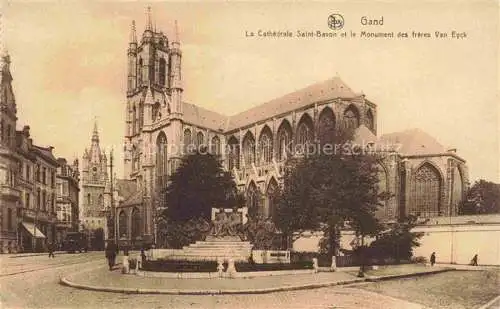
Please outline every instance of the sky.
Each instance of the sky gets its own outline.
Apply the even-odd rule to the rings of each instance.
[[[483,179],[500,182],[499,106],[498,93],[498,53],[499,43],[498,4],[494,1],[467,1],[340,2],[211,2],[71,1],[64,2],[3,1],[3,41],[12,59],[11,69],[18,110],[18,129],[29,124],[35,144],[43,146],[54,145],[56,155],[72,160],[90,146],[93,124],[97,120],[102,147],[115,150],[117,176],[123,176],[123,144],[128,41],[132,19],[136,21],[139,38],[144,30],[147,7],[151,6],[153,24],[173,39],[174,21],[178,21],[182,52],[183,100],[230,115],[337,75],[356,92],[362,92],[378,106],[378,135],[417,127],[433,136],[446,147],[457,148],[457,153],[468,162],[470,180]],[[339,34],[337,38],[281,38],[247,37],[248,33],[260,30],[317,31]],[[344,19],[344,29],[330,30],[327,21],[330,14],[341,14]],[[360,38],[360,31],[373,32],[394,32],[395,38]],[[431,38],[397,38],[398,31],[412,35],[412,31],[431,33]],[[375,20],[383,20],[383,25],[361,25],[362,16]],[[466,32],[466,38],[452,38],[451,31]],[[449,33],[446,39],[435,39],[435,31]],[[350,37],[350,32],[357,32],[357,37]],[[346,30],[347,38],[339,36]]]

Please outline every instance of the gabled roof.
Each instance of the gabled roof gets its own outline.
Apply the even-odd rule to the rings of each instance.
[[[369,143],[375,143],[379,140],[378,139],[374,133],[364,125],[362,124],[355,130],[354,135],[354,142],[359,145],[365,145]]]
[[[388,145],[391,144],[396,146],[396,151],[404,155],[420,155],[437,154],[446,153],[446,149],[437,140],[427,133],[419,129],[415,128],[399,132],[385,134],[380,137],[380,142]]]
[[[353,92],[338,76],[331,79],[314,84],[302,89],[264,103],[232,116],[226,116],[190,103],[183,102],[183,106],[184,120],[189,123],[217,131],[229,131],[252,124],[259,121],[292,111],[316,102],[339,98],[348,99],[356,98],[363,95]]]
[[[39,146],[33,145],[33,149],[40,155],[45,159],[52,162],[54,165],[58,166],[59,164],[57,160],[54,156],[52,152],[53,147],[47,147],[47,148]]]
[[[185,102],[183,102],[183,107],[184,121],[192,124],[218,131],[224,130],[227,123],[229,117],[207,109]]]
[[[143,196],[144,192],[143,190],[139,190],[134,193],[126,199],[125,199],[121,205],[122,206],[129,206],[140,205],[143,201]]]
[[[115,187],[114,189],[118,192],[119,196],[123,197],[125,201],[137,191],[137,186],[134,180],[120,179],[116,179]]]
[[[292,111],[316,102],[332,99],[340,98],[351,99],[362,95],[354,92],[338,77],[334,78],[314,84],[302,89],[272,100],[230,117],[228,125],[226,129],[228,131],[254,123],[261,120],[266,119],[284,113]]]

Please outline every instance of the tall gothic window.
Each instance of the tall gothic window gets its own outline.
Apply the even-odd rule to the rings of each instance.
[[[286,159],[287,155],[288,152],[291,151],[292,147],[291,143],[292,139],[292,131],[290,123],[286,120],[284,120],[279,127],[277,135],[278,149],[277,157],[279,161]]]
[[[278,185],[274,177],[273,177],[269,183],[267,188],[266,197],[268,201],[268,216],[274,216],[275,208],[275,195],[278,189]]]
[[[192,141],[191,132],[189,129],[185,129],[184,132],[184,152],[186,154],[188,154],[191,149],[192,151]]]
[[[140,209],[134,208],[132,212],[131,218],[132,220],[131,228],[131,232],[132,240],[135,240],[139,235],[140,237],[141,225],[141,218],[139,210]]]
[[[143,59],[141,58],[139,58],[137,69],[138,87],[142,86],[143,76]]]
[[[220,140],[218,136],[214,136],[212,139],[211,144],[211,149],[210,153],[215,154],[213,155],[219,156],[221,153],[221,149]]]
[[[255,140],[253,136],[250,132],[249,133],[248,131],[243,140],[243,153],[245,165],[248,167],[252,165],[251,164],[255,163]]]
[[[132,135],[135,135],[137,131],[137,110],[135,104],[132,109]]]
[[[202,132],[198,132],[197,135],[197,145],[199,151],[203,145],[204,147],[204,134]]]
[[[144,124],[144,105],[145,104],[141,103],[139,105],[139,118],[138,123],[139,123],[138,127],[138,131],[140,131],[142,128]]]
[[[160,104],[161,103],[157,102],[153,105],[152,116],[152,121],[156,121],[159,117],[160,119]]]
[[[259,200],[258,190],[254,182],[252,181],[249,186],[247,190],[247,198],[246,196],[248,210],[249,214],[256,214],[260,212],[259,207],[258,209],[259,202],[258,198]]]
[[[379,195],[383,193],[387,192],[388,188],[387,187],[387,175],[386,171],[382,165],[378,163],[377,167],[378,171],[378,175],[377,194]],[[387,215],[386,203],[387,202],[383,201],[380,202],[384,204],[378,209],[378,212],[382,215]]]
[[[438,170],[429,163],[425,163],[415,172],[413,183],[413,205],[410,205],[410,214],[417,215],[424,217],[429,217],[441,215],[440,194],[442,181]]]
[[[464,192],[463,191],[463,183],[462,174],[460,170],[456,165],[453,170],[453,178],[452,199],[452,215],[456,215],[457,214],[459,205],[462,200]]]
[[[104,207],[104,200],[102,195],[99,195],[98,198],[98,203],[99,209],[103,209]]]
[[[159,84],[163,86],[165,85],[166,77],[166,62],[164,58],[160,58],[159,63]]]
[[[124,210],[122,210],[119,215],[119,220],[118,224],[119,230],[119,237],[127,237],[128,231],[128,224],[127,220],[128,220],[126,213]]]
[[[228,154],[229,152],[228,159],[228,164],[229,170],[233,170],[234,168],[239,169],[240,167],[240,146],[238,140],[233,136],[231,136],[228,141]]]
[[[344,125],[346,129],[354,130],[355,129],[359,127],[359,114],[358,110],[354,105],[351,105],[345,110],[344,115]]]
[[[314,136],[313,125],[312,119],[311,119],[309,115],[305,114],[304,114],[301,119],[298,125],[297,130],[297,147],[298,145],[297,151],[301,152],[301,153],[305,154],[308,145],[312,144]]]
[[[318,135],[319,140],[322,145],[327,144],[333,144],[335,136],[335,117],[333,112],[331,108],[327,107],[321,111],[319,116],[318,125]]]
[[[269,127],[266,126],[263,130],[260,136],[259,141],[259,151],[260,161],[263,163],[270,163],[272,160],[273,152],[273,148],[272,133]]]
[[[157,136],[156,147],[157,147],[156,152],[156,170],[158,185],[162,188],[166,184],[168,167],[167,148],[167,139],[164,133],[162,132]]]
[[[374,130],[374,117],[371,109],[368,109],[366,117],[367,119],[367,126],[370,130]]]

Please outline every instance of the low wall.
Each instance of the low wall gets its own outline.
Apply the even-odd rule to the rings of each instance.
[[[265,264],[290,263],[290,251],[270,250],[252,250],[252,258],[255,263],[260,264]]]
[[[414,256],[422,256],[429,258],[432,252],[436,252],[436,263],[468,264],[474,255],[478,253],[478,264],[483,265],[500,265],[500,223],[496,224],[475,224],[453,225],[419,226],[413,230],[417,232],[423,232],[424,236],[420,240],[421,246],[414,249]]]
[[[146,257],[151,260],[155,260],[169,256],[182,255],[183,251],[182,249],[151,249],[146,252]]]

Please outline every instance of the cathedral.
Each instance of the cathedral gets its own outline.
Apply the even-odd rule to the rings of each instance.
[[[155,214],[169,202],[161,199],[169,177],[178,167],[183,155],[193,148],[203,145],[212,153],[219,155],[224,168],[232,172],[239,190],[245,194],[248,208],[264,215],[271,215],[273,207],[270,197],[282,182],[285,160],[295,154],[289,150],[299,146],[317,142],[338,130],[351,129],[355,130],[355,142],[375,149],[378,155],[380,175],[379,188],[393,195],[378,211],[377,215],[386,222],[411,213],[424,218],[455,215],[468,183],[467,162],[457,154],[455,149],[447,149],[425,132],[417,129],[377,136],[377,105],[364,95],[353,90],[337,76],[264,103],[232,116],[226,115],[183,101],[182,52],[176,23],[174,39],[170,41],[166,35],[153,29],[149,14],[146,28],[139,38],[132,22],[128,51],[128,69],[125,111],[124,158],[125,178],[121,183],[131,190],[120,194],[124,197],[117,207],[117,225],[119,236],[133,243],[138,240],[155,242]]]

